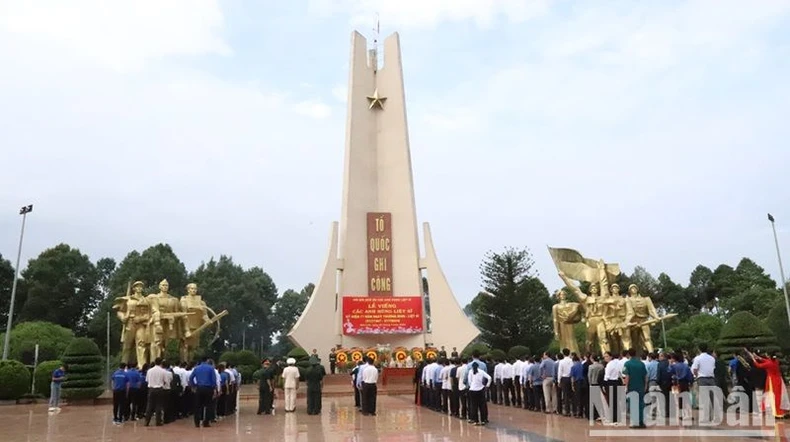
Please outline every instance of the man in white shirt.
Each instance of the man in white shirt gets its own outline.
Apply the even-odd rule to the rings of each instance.
[[[156,417],[156,426],[163,426],[163,417],[164,405],[167,398],[167,393],[164,389],[166,384],[168,384],[168,377],[173,375],[162,367],[163,362],[162,358],[156,358],[153,365],[147,372],[146,377],[146,381],[148,385],[148,399],[145,417],[145,426],[149,426],[151,419],[155,411]]]
[[[514,379],[515,397],[515,401],[514,405],[520,407],[522,406],[522,385],[523,381],[522,374],[524,362],[523,363],[524,356],[519,357],[521,358],[517,358],[513,364]]]
[[[433,384],[434,384],[435,372],[440,368],[436,360],[431,360],[429,364],[425,368],[423,372],[423,384],[428,392],[428,399],[427,407],[436,411],[438,406],[438,401],[436,397],[436,390]]]
[[[604,373],[604,380],[605,392],[609,406],[606,410],[611,410],[611,416],[605,416],[610,423],[616,425],[620,425],[619,421],[619,417],[620,412],[618,403],[620,390],[622,387],[622,364],[618,358],[615,358],[611,352],[606,352],[604,356],[606,363]]]
[[[515,375],[513,367],[509,360],[505,360],[502,367],[501,373],[503,392],[503,397],[505,406],[510,406],[512,402],[515,405],[515,400],[514,375]]]
[[[294,366],[296,362],[294,358],[288,358],[286,362],[287,364],[283,371],[281,376],[284,380],[285,410],[287,412],[294,412],[295,410],[296,399],[300,376],[298,368]]]
[[[708,353],[709,349],[707,343],[701,343],[699,346],[700,354],[693,359],[691,370],[697,382],[699,389],[699,414],[700,424],[710,423],[717,419],[723,409],[723,402],[721,405],[717,403],[714,391],[716,384],[714,374],[716,362],[715,358]]]
[[[558,374],[561,397],[560,402],[562,405],[562,412],[565,416],[569,416],[571,412],[572,396],[572,390],[571,369],[573,365],[573,361],[570,355],[570,351],[567,347],[562,350],[563,358],[558,363]]]
[[[456,372],[456,377],[458,381],[459,398],[460,408],[460,412],[459,416],[462,420],[466,420],[468,415],[468,400],[466,380],[466,376],[468,364],[466,359],[462,359],[462,363],[458,368]]]
[[[376,416],[377,387],[378,371],[374,364],[372,359],[366,357],[367,364],[363,366],[362,373],[362,415],[369,415]]]
[[[504,402],[503,397],[503,393],[502,370],[505,364],[501,361],[497,361],[496,365],[494,367],[494,371],[493,382],[495,389],[492,396],[492,402],[496,404],[502,405]]]
[[[447,414],[449,410],[450,394],[452,390],[452,384],[450,378],[450,371],[452,367],[448,360],[444,359],[440,374],[441,384],[442,408],[443,413]]]

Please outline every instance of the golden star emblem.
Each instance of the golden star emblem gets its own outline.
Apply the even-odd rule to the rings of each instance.
[[[376,87],[372,96],[367,96],[369,103],[369,109],[377,108],[383,110],[383,105],[387,99],[386,97],[380,97]]]

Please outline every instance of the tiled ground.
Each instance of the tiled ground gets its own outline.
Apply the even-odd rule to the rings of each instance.
[[[647,442],[652,439],[667,441],[682,439],[686,441],[757,440],[780,440],[775,437],[723,437],[723,428],[712,430],[717,437],[695,435],[692,429],[684,430],[684,435],[673,434],[660,437],[651,435],[650,430],[633,430],[641,433],[592,437],[587,422],[583,420],[529,412],[519,409],[497,406],[490,406],[490,424],[486,427],[477,427],[423,408],[415,407],[408,396],[379,397],[377,416],[363,417],[353,408],[353,398],[347,397],[324,398],[322,416],[307,416],[304,411],[304,401],[300,400],[296,413],[283,413],[281,400],[275,416],[259,416],[255,414],[256,404],[251,401],[242,402],[239,414],[221,421],[211,428],[194,428],[192,421],[183,420],[160,427],[143,427],[140,422],[127,423],[122,426],[111,425],[111,406],[66,406],[59,414],[49,415],[45,405],[0,407],[0,441],[6,442],[159,441],[176,442],[185,441],[196,442],[200,441],[223,442],[239,441],[316,442],[351,441],[355,442],[380,441],[384,442],[487,441],[506,442],[529,441],[605,441],[610,440]],[[594,426],[595,430],[611,429],[611,427]]]

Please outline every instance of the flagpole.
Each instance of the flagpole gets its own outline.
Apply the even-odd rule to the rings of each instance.
[[[775,226],[775,219],[769,212],[768,219],[771,224],[773,232],[779,267],[780,273],[780,278],[785,299],[786,310],[788,317],[788,322],[790,325],[790,299],[788,296],[787,284],[785,279],[778,238]]]

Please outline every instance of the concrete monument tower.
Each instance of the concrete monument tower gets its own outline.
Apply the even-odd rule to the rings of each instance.
[[[454,296],[437,260],[428,223],[423,224],[425,256],[421,257],[420,252],[409,144],[399,36],[394,33],[383,42],[384,67],[380,67],[376,48],[368,50],[366,39],[355,31],[352,35],[342,208],[340,223],[332,222],[329,251],[322,274],[303,313],[288,335],[291,340],[309,351],[315,347],[323,356],[335,345],[368,347],[388,344],[392,346],[423,347],[429,345],[463,348],[480,333],[466,316]],[[425,269],[428,282],[431,311],[431,331],[427,329],[423,303],[422,274]]]

